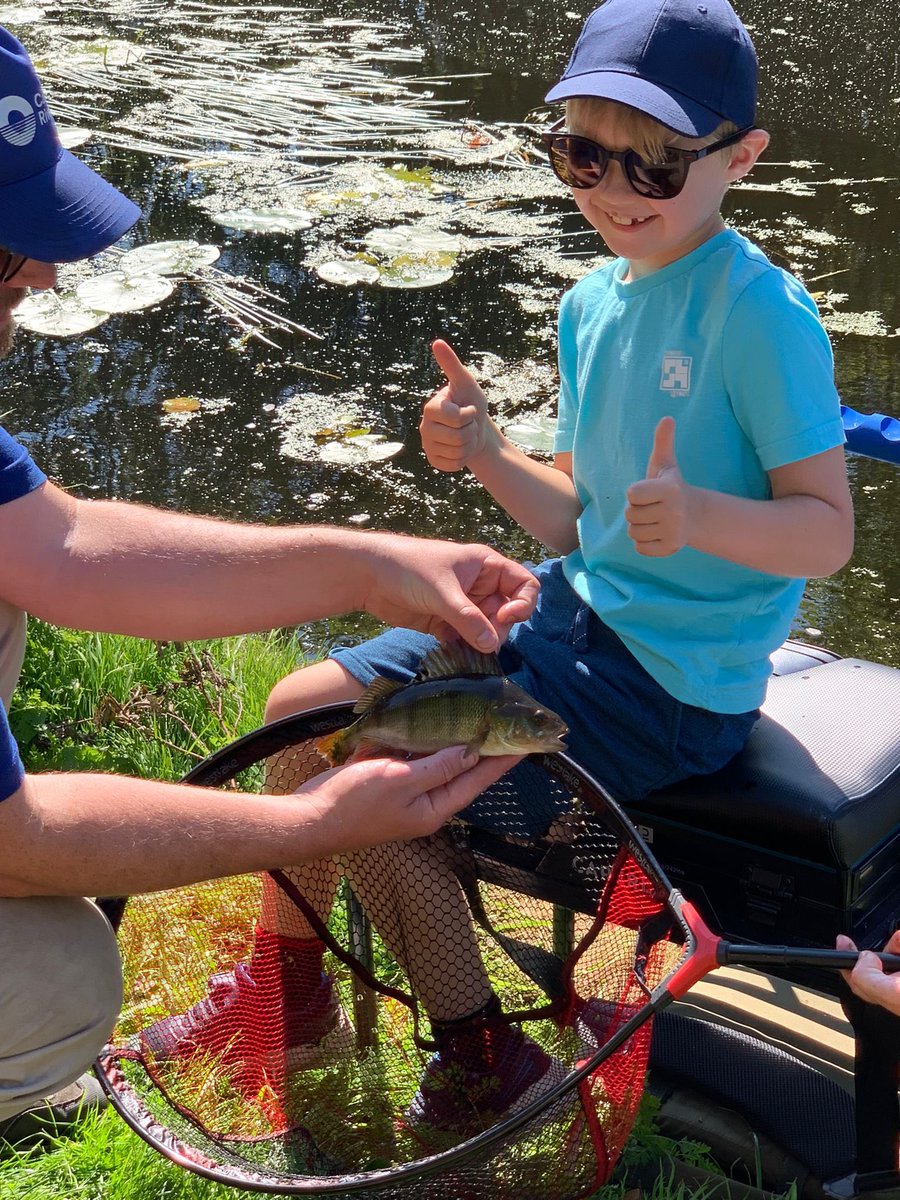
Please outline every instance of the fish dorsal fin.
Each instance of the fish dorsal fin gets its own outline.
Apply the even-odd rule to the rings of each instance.
[[[355,704],[352,713],[359,714],[367,712],[381,701],[385,700],[406,685],[398,681],[389,679],[381,676],[376,676]]]
[[[503,676],[499,661],[495,654],[482,654],[467,645],[460,644],[446,647],[442,646],[428,653],[420,663],[416,677],[417,682],[428,680],[468,676]]]

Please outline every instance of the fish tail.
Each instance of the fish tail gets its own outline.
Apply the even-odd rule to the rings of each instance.
[[[333,733],[319,739],[315,743],[317,751],[334,765],[342,763],[347,758],[347,753],[344,747],[345,734],[344,730],[340,729]]]

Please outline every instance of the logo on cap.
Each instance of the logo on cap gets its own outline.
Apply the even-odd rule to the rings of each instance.
[[[0,135],[5,141],[20,147],[28,145],[34,138],[37,126],[38,118],[34,108],[28,100],[20,96],[8,96],[0,100]]]

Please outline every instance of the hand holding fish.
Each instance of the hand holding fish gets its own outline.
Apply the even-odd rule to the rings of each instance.
[[[489,652],[497,649],[514,623],[526,619],[535,607],[540,586],[530,571],[488,547],[476,544],[461,545],[437,540],[370,534],[364,544],[370,556],[372,582],[360,606],[389,624],[431,633],[444,643],[460,637],[477,649]]]
[[[423,448],[430,464],[440,470],[455,471],[462,469],[485,450],[493,425],[489,417],[486,398],[479,384],[446,342],[439,339],[432,344],[432,352],[448,383],[425,403],[419,427]]]
[[[687,544],[691,513],[690,501],[692,490],[684,480],[679,469],[675,452],[675,420],[664,416],[657,426],[645,478],[632,484],[627,490],[627,504],[625,514],[629,534],[638,552],[644,556],[661,557],[673,554]]]
[[[339,852],[350,852],[383,842],[429,836],[519,761],[518,755],[480,759],[457,746],[411,761],[383,758],[367,759],[319,774],[294,793],[307,805],[310,858],[316,858],[315,846],[321,844],[323,856]]]

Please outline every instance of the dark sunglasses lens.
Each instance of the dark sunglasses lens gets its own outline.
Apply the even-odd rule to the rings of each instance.
[[[553,139],[550,146],[550,157],[552,166],[558,177],[569,186],[581,189],[593,188],[600,181],[605,171],[608,161],[601,147],[585,139],[564,136]]]
[[[687,177],[690,161],[675,153],[662,163],[650,163],[635,152],[630,152],[625,163],[625,170],[630,183],[639,194],[656,199],[667,199],[676,197],[683,188]]]

